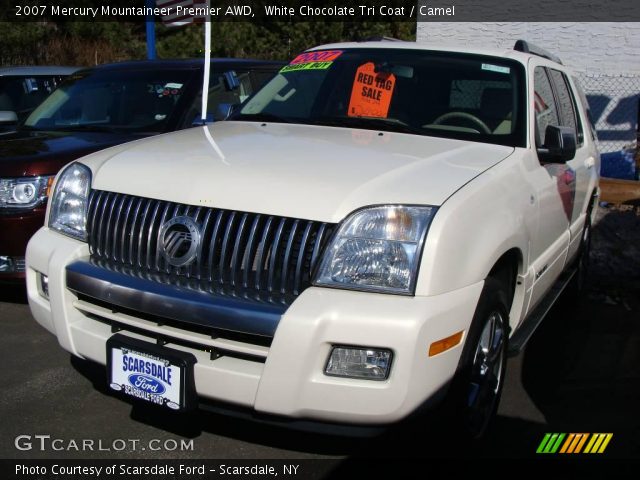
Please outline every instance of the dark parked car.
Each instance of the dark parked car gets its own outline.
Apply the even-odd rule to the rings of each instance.
[[[191,127],[201,123],[203,60],[159,60],[117,63],[79,71],[72,75],[27,117],[15,133],[0,135],[0,282],[21,281],[24,277],[24,255],[29,238],[43,224],[49,190],[55,174],[68,162],[101,149],[153,135]],[[281,68],[283,63],[256,60],[214,59],[212,63],[208,97],[208,117],[225,118],[233,105],[242,102]]]
[[[61,83],[64,78],[78,70],[78,67],[44,66],[21,66],[19,67],[6,67],[0,68],[0,133],[15,130],[16,126]]]

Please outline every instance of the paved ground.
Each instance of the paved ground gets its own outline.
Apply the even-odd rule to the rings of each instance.
[[[592,261],[594,267],[587,294],[578,301],[565,300],[553,309],[522,355],[509,360],[507,380],[496,424],[484,445],[461,449],[456,440],[429,435],[428,425],[418,422],[393,429],[380,438],[363,440],[299,433],[211,414],[198,413],[188,417],[159,417],[110,396],[105,389],[104,370],[94,365],[75,360],[58,347],[56,339],[39,327],[31,317],[22,290],[0,286],[1,363],[0,378],[4,393],[0,397],[0,458],[86,457],[91,458],[132,457],[155,458],[298,458],[356,458],[385,455],[416,456],[531,457],[545,432],[612,432],[614,436],[607,450],[610,457],[640,458],[640,287],[640,209],[607,209],[603,219],[596,228]],[[32,437],[33,450],[16,450],[15,439],[18,435],[43,435],[59,440],[57,447],[86,439],[94,441],[94,449],[113,447],[111,451],[40,451],[39,441]],[[173,444],[193,439],[193,451],[175,450]],[[167,440],[170,451],[149,451]],[[121,453],[112,450],[123,447],[113,439],[125,439],[128,445]],[[132,441],[139,441],[137,451],[131,450]],[[152,439],[161,440],[150,445]]]

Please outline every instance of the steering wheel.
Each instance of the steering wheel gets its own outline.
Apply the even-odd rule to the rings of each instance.
[[[489,127],[479,118],[467,112],[453,111],[444,114],[435,119],[432,123],[434,125],[441,125],[448,120],[455,118],[459,118],[470,121],[480,128],[481,132],[486,134],[490,134],[492,133]]]

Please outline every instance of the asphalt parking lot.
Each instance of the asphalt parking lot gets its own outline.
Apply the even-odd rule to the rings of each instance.
[[[604,455],[610,458],[640,458],[640,300],[640,207],[604,209],[594,232],[592,272],[586,294],[574,301],[566,297],[554,308],[522,354],[509,360],[506,383],[496,422],[486,441],[479,445],[452,448],[456,440],[431,436],[429,420],[398,426],[374,439],[359,439],[298,432],[200,411],[187,417],[159,415],[111,396],[107,391],[104,368],[72,358],[58,346],[57,340],[33,321],[22,288],[0,287],[0,350],[2,354],[0,413],[2,420],[0,458],[143,458],[282,459],[329,458],[345,460],[381,455],[381,444],[385,455],[409,457],[535,457],[535,450],[546,432],[610,432],[614,435]],[[33,440],[31,449],[16,449],[16,436],[48,435],[66,449],[71,441],[94,440],[94,448],[86,451],[42,448]],[[180,450],[180,441],[192,441],[193,449]],[[122,448],[115,439],[135,440]]]

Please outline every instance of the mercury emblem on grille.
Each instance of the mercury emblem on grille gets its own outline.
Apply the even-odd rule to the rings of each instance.
[[[190,265],[196,259],[197,255],[198,247],[200,243],[200,229],[194,220],[186,216],[179,216],[169,220],[162,225],[159,231],[158,238],[158,247],[160,252],[169,264],[178,267]]]

